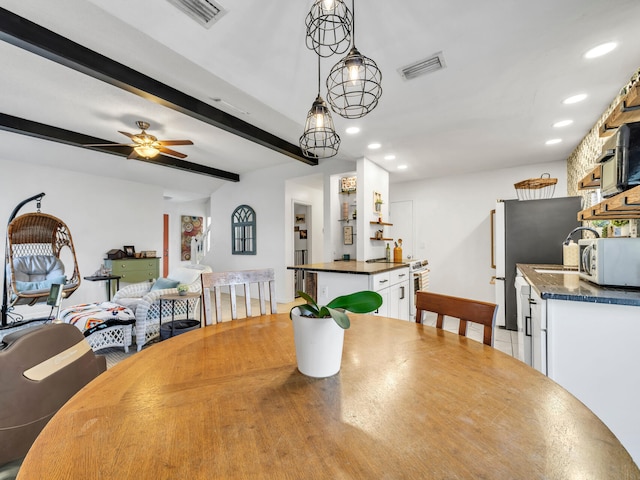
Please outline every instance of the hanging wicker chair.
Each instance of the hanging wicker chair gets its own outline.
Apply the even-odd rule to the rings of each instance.
[[[9,280],[7,284],[7,294],[10,306],[24,304],[33,305],[47,300],[52,283],[61,283],[66,297],[70,296],[80,285],[80,276],[74,247],[71,234],[65,223],[53,216],[38,212],[25,214],[12,219],[7,228],[6,274]],[[73,262],[73,270],[66,269],[60,257],[62,253]]]

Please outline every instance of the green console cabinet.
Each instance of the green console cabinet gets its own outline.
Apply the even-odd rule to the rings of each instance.
[[[127,283],[135,283],[147,281],[151,281],[159,277],[159,262],[160,258],[126,258],[117,260],[104,259],[104,263],[105,267],[111,269],[112,275],[121,277],[121,281]]]

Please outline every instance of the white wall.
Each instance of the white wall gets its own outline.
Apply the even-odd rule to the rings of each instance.
[[[370,221],[377,221],[380,217],[382,222],[389,222],[389,173],[368,159],[364,158],[357,161],[358,191],[359,219],[358,225],[362,227],[357,238],[358,244],[358,260],[363,261],[379,258],[384,258],[387,242],[379,240],[371,240],[375,235],[375,231],[381,229],[385,238],[389,238],[393,235],[389,227],[371,225]],[[383,201],[381,208],[381,217],[374,212],[375,208],[374,201],[374,192],[380,193]]]
[[[285,268],[293,264],[293,200],[316,202],[319,194],[315,188],[303,185],[295,186],[295,180],[288,184],[287,180],[299,179],[317,174],[327,176],[340,171],[353,170],[354,165],[334,159],[322,160],[319,166],[311,167],[304,164],[287,164],[242,175],[240,183],[227,183],[211,195],[212,249],[203,262],[211,266],[216,271],[274,268],[276,276],[276,293],[278,302],[288,302],[293,300],[293,271]],[[257,255],[231,255],[231,214],[240,204],[246,204],[252,207],[256,213],[257,227]],[[316,224],[315,220],[324,218],[321,208],[314,207],[313,219],[314,223],[312,235],[317,238],[322,238],[321,221]],[[313,259],[317,259],[315,248],[319,242],[313,242]]]
[[[155,250],[161,253],[162,243],[162,192],[161,188],[134,181],[115,180],[81,173],[35,165],[18,163],[0,159],[0,228],[4,237],[9,216],[16,205],[25,199],[41,192],[46,194],[42,202],[42,212],[56,216],[66,223],[72,235],[81,276],[89,276],[99,269],[108,250],[134,244],[136,250]],[[63,305],[106,300],[106,288],[102,282],[91,282],[82,280],[80,287],[69,300],[63,300]],[[40,307],[18,307],[29,318],[41,315]],[[37,209],[35,202],[30,202],[21,209],[19,214],[33,212]],[[1,248],[4,256],[5,248],[4,242]]]
[[[549,172],[553,178],[559,178],[554,197],[566,196],[567,188],[566,161],[549,163],[420,181],[390,184],[391,202],[413,201],[414,240],[414,258],[428,259],[430,270],[430,290],[435,292],[490,301],[495,301],[494,286],[489,283],[495,273],[495,269],[490,268],[490,212],[495,206],[496,200],[517,198],[514,183],[530,178],[537,178],[544,172]]]

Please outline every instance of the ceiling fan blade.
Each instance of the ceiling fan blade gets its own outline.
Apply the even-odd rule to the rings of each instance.
[[[120,133],[132,139],[133,141],[134,134],[132,134],[127,132],[121,131],[117,131]]]
[[[183,145],[193,145],[193,142],[190,140],[159,140],[158,142],[162,145],[166,146]]]
[[[125,146],[133,146],[130,144],[125,144],[111,143],[109,144],[85,144],[82,146],[87,147],[106,147]]]
[[[138,156],[135,150],[132,150],[132,151],[127,158],[128,159],[134,159],[138,158]]]
[[[181,153],[161,146],[160,148],[159,146],[159,151],[168,155],[170,155],[182,159],[187,157],[187,155]]]

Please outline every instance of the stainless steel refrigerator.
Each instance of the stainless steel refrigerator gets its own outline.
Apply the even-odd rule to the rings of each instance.
[[[504,326],[509,330],[518,330],[517,317],[516,290],[514,285],[517,263],[534,264],[562,264],[562,244],[569,233],[576,227],[581,225],[577,218],[577,214],[581,209],[581,197],[564,197],[560,198],[521,201],[517,200],[497,201],[493,229],[493,250],[496,272],[496,302],[499,306],[497,325]]]

